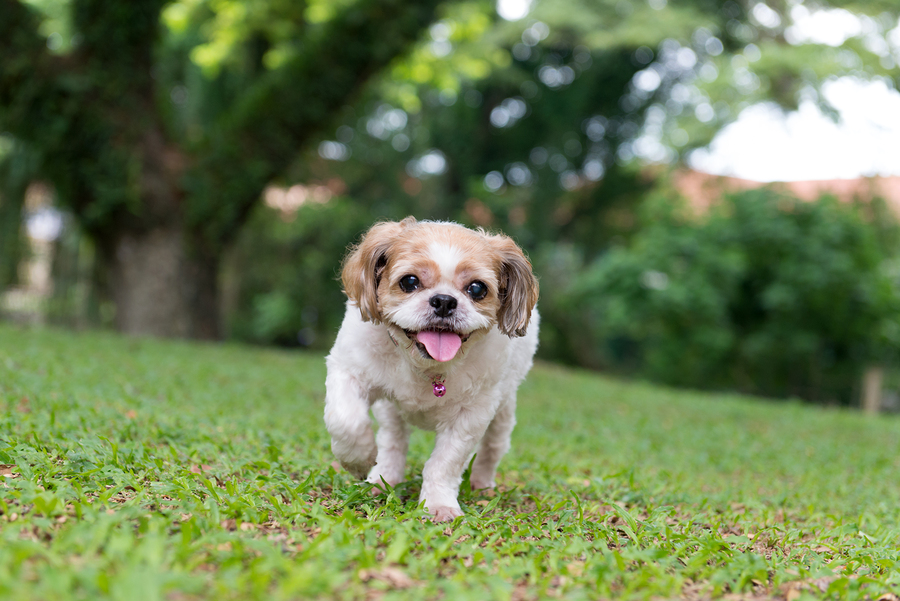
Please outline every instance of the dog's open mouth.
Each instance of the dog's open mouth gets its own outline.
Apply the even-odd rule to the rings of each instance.
[[[416,344],[417,348],[428,358],[441,362],[450,361],[457,355],[463,343],[468,339],[469,335],[463,336],[451,330],[432,329],[417,332],[405,330],[407,337]]]

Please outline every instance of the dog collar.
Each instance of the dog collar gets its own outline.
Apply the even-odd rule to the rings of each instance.
[[[388,331],[388,335],[395,347],[399,348],[399,344],[398,343],[391,333],[392,332]]]

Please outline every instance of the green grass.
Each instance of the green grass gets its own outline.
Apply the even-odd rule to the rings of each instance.
[[[900,421],[891,417],[867,419],[857,413],[730,396],[674,391],[546,365],[538,365],[522,388],[513,448],[501,465],[496,495],[463,494],[465,516],[451,525],[433,525],[416,505],[422,466],[430,451],[431,436],[416,432],[411,443],[409,479],[386,498],[374,498],[334,465],[322,419],[324,368],[322,356],[242,347],[126,339],[106,334],[78,334],[0,327],[0,599],[172,599],[359,599],[702,598],[730,593],[747,598],[874,598],[898,588]]]

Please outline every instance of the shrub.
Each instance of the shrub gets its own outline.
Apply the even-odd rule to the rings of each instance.
[[[702,388],[732,388],[752,393],[846,403],[853,399],[861,373],[867,363],[885,359],[900,346],[899,291],[889,272],[887,236],[867,222],[862,206],[841,204],[830,198],[805,203],[764,189],[729,195],[704,218],[689,217],[670,204],[652,203],[649,224],[624,248],[612,249],[588,267],[573,283],[568,299],[569,309],[582,317],[581,329],[592,342],[595,363],[667,383]]]

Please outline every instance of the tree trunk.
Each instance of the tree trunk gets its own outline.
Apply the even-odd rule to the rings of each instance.
[[[867,368],[863,376],[862,397],[862,402],[863,410],[866,414],[873,415],[878,414],[881,410],[884,369],[878,365],[872,365]]]
[[[169,143],[160,127],[150,127],[141,134],[138,156],[142,159],[139,186],[141,201],[140,220],[133,213],[122,216],[118,225],[102,246],[109,275],[110,295],[116,307],[115,323],[118,330],[127,334],[166,337],[213,339],[219,338],[218,270],[221,258],[220,246],[205,243],[200,234],[185,226],[184,206],[186,194],[181,181],[188,158],[177,146]]]
[[[215,339],[219,337],[218,281],[219,255],[199,252],[181,227],[157,227],[149,232],[122,232],[107,249],[107,259],[111,295],[116,307],[115,323],[118,330],[126,334],[160,337]]]

